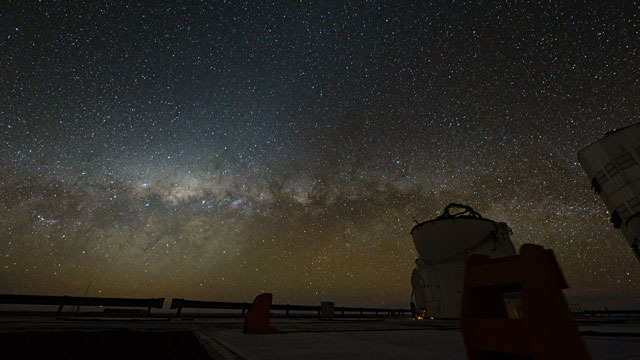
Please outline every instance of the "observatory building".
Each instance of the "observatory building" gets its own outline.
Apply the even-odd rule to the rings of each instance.
[[[411,279],[413,291],[412,298],[415,303],[418,316],[441,318],[456,318],[460,316],[465,263],[467,256],[471,254],[480,254],[487,255],[493,258],[516,255],[515,249],[510,237],[511,230],[506,223],[498,223],[492,220],[484,218],[470,207],[458,204],[449,204],[441,215],[434,219],[417,224],[411,231],[415,247],[419,255]],[[451,209],[458,209],[457,213],[451,213]]]
[[[615,227],[620,229],[629,243],[636,258],[640,261],[640,134],[640,123],[609,132],[601,139],[579,151],[578,156],[581,165],[590,179],[594,191],[600,195],[611,214],[611,221]]]

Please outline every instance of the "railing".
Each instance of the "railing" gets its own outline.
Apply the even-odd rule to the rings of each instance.
[[[568,304],[569,310],[574,314],[582,314],[585,312],[579,304]]]
[[[242,316],[244,316],[246,311],[252,304],[244,302],[243,303],[225,302],[205,301],[189,300],[177,298],[172,298],[171,309],[177,309],[176,315],[180,316],[183,308],[218,309],[237,309],[242,310]]]
[[[609,309],[601,310],[583,310],[581,306],[577,304],[569,304],[569,307],[573,315],[580,318],[589,317],[612,317],[623,317],[640,316],[640,309],[626,310],[607,310]]]
[[[64,306],[100,306],[123,307],[140,307],[147,308],[147,313],[153,308],[162,309],[165,298],[159,298],[142,299],[120,298],[84,297],[60,296],[18,295],[0,294],[0,304],[27,305],[58,305],[57,313],[62,312]],[[191,300],[174,298],[171,303],[171,309],[177,309],[176,316],[180,316],[183,308],[214,309],[232,309],[240,310],[243,317],[252,304],[245,302],[224,302]],[[399,315],[411,314],[411,310],[403,309],[377,308],[345,307],[334,307],[334,313],[344,317],[346,313],[359,313],[361,317],[366,314],[373,314],[377,316],[381,313],[389,316],[395,313]],[[288,304],[272,304],[270,310],[284,311],[287,318],[293,312],[313,312],[320,316],[321,312],[321,306],[296,305]]]
[[[275,304],[271,305],[271,310],[284,310],[285,312],[285,316],[289,318],[290,312],[291,311],[303,311],[316,312],[319,317],[320,315],[321,307],[319,306],[297,305],[285,304]]]
[[[380,313],[385,313],[390,316],[392,315],[392,311],[399,315],[411,314],[411,310],[407,309],[399,309],[377,308],[369,308],[347,307],[336,307],[334,312],[340,312],[343,317],[345,312],[359,312],[361,316],[365,313],[375,313],[376,317]]]
[[[640,310],[584,310],[584,312],[583,312],[585,316],[640,316]]]
[[[173,298],[171,305],[171,309],[177,309],[176,316],[180,316],[183,308],[216,309],[236,309],[241,310],[241,314],[244,318],[246,312],[250,307],[252,303],[202,301]],[[393,312],[403,315],[412,313],[407,309],[368,308],[350,307],[334,307],[334,313],[340,312],[341,316],[345,316],[345,312],[359,312],[361,316],[367,313],[375,313],[376,317],[380,313],[385,313],[391,316]],[[316,312],[320,317],[321,306],[294,305],[290,304],[272,304],[271,310],[285,310],[285,317],[289,317],[291,311],[297,311]]]
[[[146,299],[124,298],[55,296],[23,295],[0,294],[0,304],[25,305],[58,305],[57,313],[62,312],[64,306],[89,306],[136,307],[147,308],[147,313],[153,308],[162,309],[165,298],[150,298]],[[183,308],[216,309],[239,309],[243,318],[252,304],[245,302],[224,302],[191,300],[174,298],[171,303],[171,309],[177,309],[176,316],[180,316]],[[344,317],[346,313],[357,313],[361,316],[374,313],[377,317],[380,313],[391,316],[393,312],[402,316],[411,314],[411,310],[405,309],[381,308],[341,307],[334,307],[334,313]],[[577,305],[572,304],[570,307],[574,314],[580,314],[584,316],[640,316],[640,310],[583,310]],[[315,312],[319,317],[321,312],[321,306],[315,306],[284,304],[272,304],[271,310],[285,311],[285,316],[289,317],[291,311],[306,312]]]
[[[112,298],[90,297],[54,296],[24,295],[20,295],[0,294],[0,304],[29,305],[58,305],[58,313],[62,312],[63,307],[68,305],[79,306],[103,306],[126,307],[146,307],[148,312],[153,308],[162,309],[164,302],[164,298],[137,299],[127,298]]]

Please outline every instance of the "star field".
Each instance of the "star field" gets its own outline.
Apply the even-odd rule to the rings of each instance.
[[[0,287],[0,293],[81,295],[92,280],[89,296],[178,297],[223,301],[249,301],[261,291],[273,292],[275,303],[315,304],[327,300],[340,305],[409,306],[410,276],[417,255],[409,233],[415,221],[433,218],[450,202],[466,203],[488,218],[509,223],[516,246],[532,241],[553,249],[569,283],[568,300],[588,308],[640,307],[640,269],[621,233],[610,224],[604,204],[590,189],[590,182],[578,163],[577,152],[609,131],[640,121],[640,3],[630,0],[621,5],[500,2],[398,2],[194,2],[189,5],[124,5],[117,2],[60,3],[11,1],[0,7]]]

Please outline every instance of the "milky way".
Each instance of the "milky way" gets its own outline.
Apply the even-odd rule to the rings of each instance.
[[[183,297],[222,301],[249,301],[262,290],[272,292],[276,303],[316,304],[325,299],[341,305],[409,306],[411,269],[417,256],[409,233],[416,220],[432,219],[449,202],[466,203],[488,218],[509,223],[516,246],[530,241],[553,249],[570,285],[569,300],[587,307],[640,307],[640,269],[622,235],[609,224],[607,211],[577,161],[577,152],[613,129],[640,122],[640,4],[579,6],[554,3],[530,4],[495,2],[416,3],[370,2],[346,5],[330,2],[213,2],[188,6],[150,5],[26,3],[18,0],[0,8],[1,77],[0,84],[0,292],[81,296],[91,280],[90,296]]]

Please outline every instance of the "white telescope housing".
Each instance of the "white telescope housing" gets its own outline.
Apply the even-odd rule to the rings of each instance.
[[[640,262],[640,123],[609,132],[601,139],[579,151],[578,156],[581,165],[590,179],[594,191],[600,195],[611,214],[611,221],[615,227],[620,229],[630,245],[635,256]]]
[[[417,224],[411,231],[415,247],[419,255],[412,276],[413,297],[418,315],[422,316],[442,318],[456,318],[460,316],[465,263],[467,256],[471,254],[483,254],[495,258],[516,255],[515,249],[510,239],[511,229],[504,223],[500,223],[484,218],[470,207],[457,204],[449,204],[441,215],[435,219]],[[452,207],[464,210],[453,215],[449,212]]]

